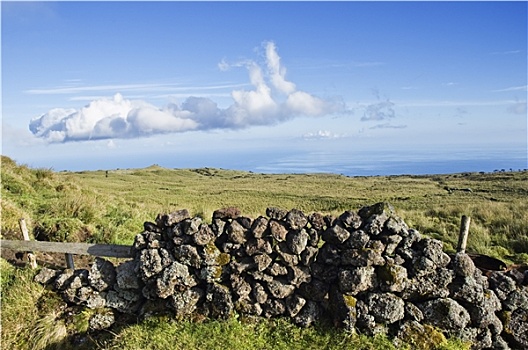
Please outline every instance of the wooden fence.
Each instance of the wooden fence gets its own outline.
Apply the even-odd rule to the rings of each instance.
[[[37,265],[35,256],[33,252],[41,252],[64,253],[67,267],[74,269],[73,255],[87,255],[99,257],[128,258],[133,258],[131,246],[120,245],[100,244],[79,243],[57,242],[33,241],[30,240],[24,219],[20,219],[19,223],[23,236],[24,240],[0,240],[0,249],[9,249],[21,252],[28,252],[27,258],[31,267],[36,269]]]
[[[102,257],[127,258],[133,257],[131,253],[131,246],[98,244],[78,243],[51,242],[37,241],[5,240],[0,240],[0,247],[3,249],[10,249],[18,251],[28,251],[50,252],[80,255],[88,255]]]

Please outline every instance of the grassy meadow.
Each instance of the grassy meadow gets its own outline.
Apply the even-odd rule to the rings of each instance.
[[[144,221],[153,221],[157,214],[184,208],[210,222],[213,211],[222,207],[235,206],[241,209],[243,215],[253,217],[264,215],[267,207],[296,208],[308,213],[339,214],[381,201],[389,201],[408,225],[424,234],[443,240],[446,252],[455,251],[461,216],[468,215],[472,218],[467,251],[497,257],[508,263],[528,263],[528,172],[512,172],[452,174],[423,176],[350,177],[330,174],[264,174],[211,168],[191,169],[166,169],[155,165],[144,169],[120,169],[79,172],[56,172],[51,169],[33,169],[1,156],[1,235],[3,239],[22,239],[17,225],[19,218],[25,218],[34,239],[56,241],[131,244],[135,235],[141,232]],[[123,325],[112,331],[96,335],[87,334],[82,311],[72,318],[60,298],[32,281],[34,271],[14,267],[1,258],[2,347],[14,349],[37,349],[68,348],[70,343],[75,348],[142,349],[216,349],[225,348],[256,349],[299,349],[303,348],[350,349],[380,349],[397,348],[387,339],[352,335],[337,331],[328,326],[300,329],[283,320],[231,320],[227,322],[209,321],[200,323],[184,322],[155,318],[133,325]],[[458,349],[463,345],[451,339],[439,348]]]

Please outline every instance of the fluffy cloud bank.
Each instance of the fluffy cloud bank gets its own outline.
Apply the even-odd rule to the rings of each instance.
[[[57,108],[31,120],[29,127],[33,134],[50,142],[59,142],[138,137],[166,133],[172,133],[196,130],[227,129],[238,129],[258,125],[271,125],[300,116],[319,117],[344,110],[343,104],[325,100],[298,89],[294,83],[286,80],[286,68],[282,65],[274,42],[264,42],[266,63],[264,67],[251,60],[232,65],[247,67],[252,90],[234,90],[231,94],[233,102],[227,109],[219,108],[215,102],[208,98],[198,97],[189,97],[180,105],[172,104],[159,108],[141,100],[128,100],[118,93],[112,98],[103,98],[95,100],[79,110]],[[219,65],[222,70],[229,68],[228,63],[223,62]]]

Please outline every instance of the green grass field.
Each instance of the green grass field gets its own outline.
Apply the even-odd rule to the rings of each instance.
[[[461,216],[468,215],[472,219],[467,251],[491,255],[510,263],[528,262],[528,172],[475,173],[422,176],[349,177],[329,174],[265,174],[209,168],[195,169],[169,169],[153,166],[143,169],[125,169],[78,172],[55,172],[50,169],[31,169],[2,156],[1,169],[2,238],[21,239],[18,227],[19,218],[24,217],[34,238],[55,241],[81,241],[103,243],[131,244],[135,235],[141,232],[144,221],[153,221],[157,214],[184,208],[210,222],[213,210],[234,205],[246,216],[255,217],[265,214],[266,208],[272,206],[288,209],[296,208],[308,213],[338,214],[382,201],[389,201],[409,226],[444,242],[445,251],[453,251],[456,245]],[[115,333],[76,346],[122,349],[218,349],[222,348],[259,349],[305,348],[350,349],[386,349],[393,345],[387,338],[371,338],[347,334],[325,327],[301,330],[282,320],[247,322],[240,320],[198,323],[153,319],[133,326],[124,326]],[[33,271],[14,268],[2,259],[2,348],[28,349],[67,348],[61,341],[83,329],[64,319],[61,300],[30,280]],[[444,348],[460,348],[461,344],[451,340]],[[39,303],[45,303],[48,307],[38,307]]]

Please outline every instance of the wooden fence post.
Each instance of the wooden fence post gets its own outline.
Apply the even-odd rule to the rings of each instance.
[[[68,253],[65,253],[66,264],[68,269],[72,269],[73,270],[75,268],[74,265],[73,255]]]
[[[29,234],[27,228],[26,223],[24,218],[20,218],[22,219],[19,219],[19,225],[23,235],[25,241],[30,241]],[[35,269],[36,268],[37,268],[36,258],[32,251],[27,253],[27,258],[29,262],[31,268]]]
[[[461,224],[458,243],[457,250],[458,253],[465,253],[469,231],[470,221],[471,221],[470,217],[463,215],[461,220]]]

